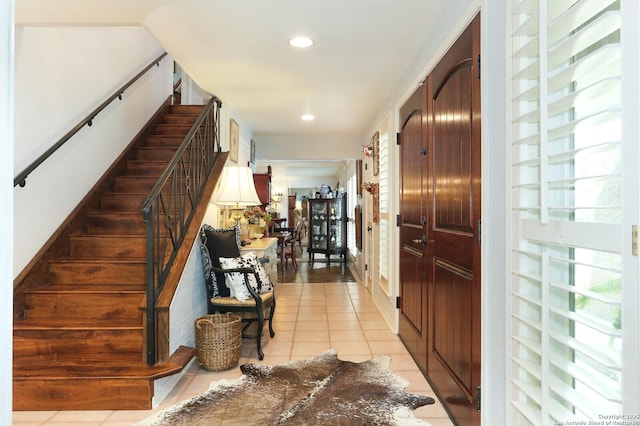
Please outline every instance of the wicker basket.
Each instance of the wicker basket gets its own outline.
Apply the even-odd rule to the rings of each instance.
[[[198,318],[195,323],[196,359],[206,370],[217,371],[230,369],[236,365],[240,357],[242,338],[241,331],[242,325],[240,316],[235,314],[215,314]]]

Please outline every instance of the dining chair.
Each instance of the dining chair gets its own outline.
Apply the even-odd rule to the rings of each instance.
[[[290,237],[281,243],[278,248],[279,252],[279,257],[281,260],[283,270],[287,268],[288,263],[288,259],[291,259],[293,267],[297,271],[298,267],[296,259],[296,243],[298,243],[301,231],[304,224],[304,220],[299,220],[296,225],[291,231]]]

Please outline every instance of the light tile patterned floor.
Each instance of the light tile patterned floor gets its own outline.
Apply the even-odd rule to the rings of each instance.
[[[275,338],[269,339],[267,331],[263,337],[264,363],[272,365],[292,360],[310,358],[330,348],[336,349],[340,359],[358,362],[365,361],[373,356],[386,354],[391,357],[391,368],[395,373],[409,381],[407,389],[411,393],[428,395],[436,398],[436,404],[419,408],[414,412],[415,416],[435,426],[453,425],[425,379],[397,336],[392,333],[376,307],[367,289],[358,283],[338,283],[314,284],[283,283],[278,286],[277,308],[274,320]],[[223,372],[211,372],[193,363],[179,383],[165,401],[156,410],[134,411],[85,411],[13,412],[13,426],[44,425],[100,425],[111,426],[130,425],[169,405],[192,397],[207,390],[211,382],[220,379],[235,379],[241,375],[239,367]],[[259,363],[254,340],[244,340],[239,365],[248,362]]]

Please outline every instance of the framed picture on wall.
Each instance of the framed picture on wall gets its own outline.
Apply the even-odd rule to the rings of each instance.
[[[255,140],[253,139],[251,139],[250,146],[250,161],[251,163],[255,163]]]
[[[372,139],[373,151],[373,175],[376,176],[379,174],[379,132],[377,132],[373,135]]]
[[[240,132],[238,123],[234,119],[230,119],[230,135],[229,154],[230,160],[236,163],[238,162],[238,156],[240,140]]]

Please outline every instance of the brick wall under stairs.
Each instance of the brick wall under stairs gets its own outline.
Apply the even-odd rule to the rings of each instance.
[[[155,379],[180,372],[193,356],[193,348],[182,347],[165,362],[149,367],[145,360],[145,336],[142,307],[145,296],[145,228],[141,213],[142,202],[201,111],[203,106],[171,106],[169,113],[160,114],[159,122],[152,126],[152,131],[123,158],[122,172],[109,181],[108,189],[100,194],[100,200],[79,222],[83,224],[65,238],[65,254],[48,261],[48,281],[24,292],[24,310],[22,318],[14,320],[13,343],[13,410],[134,410],[151,408]]]

